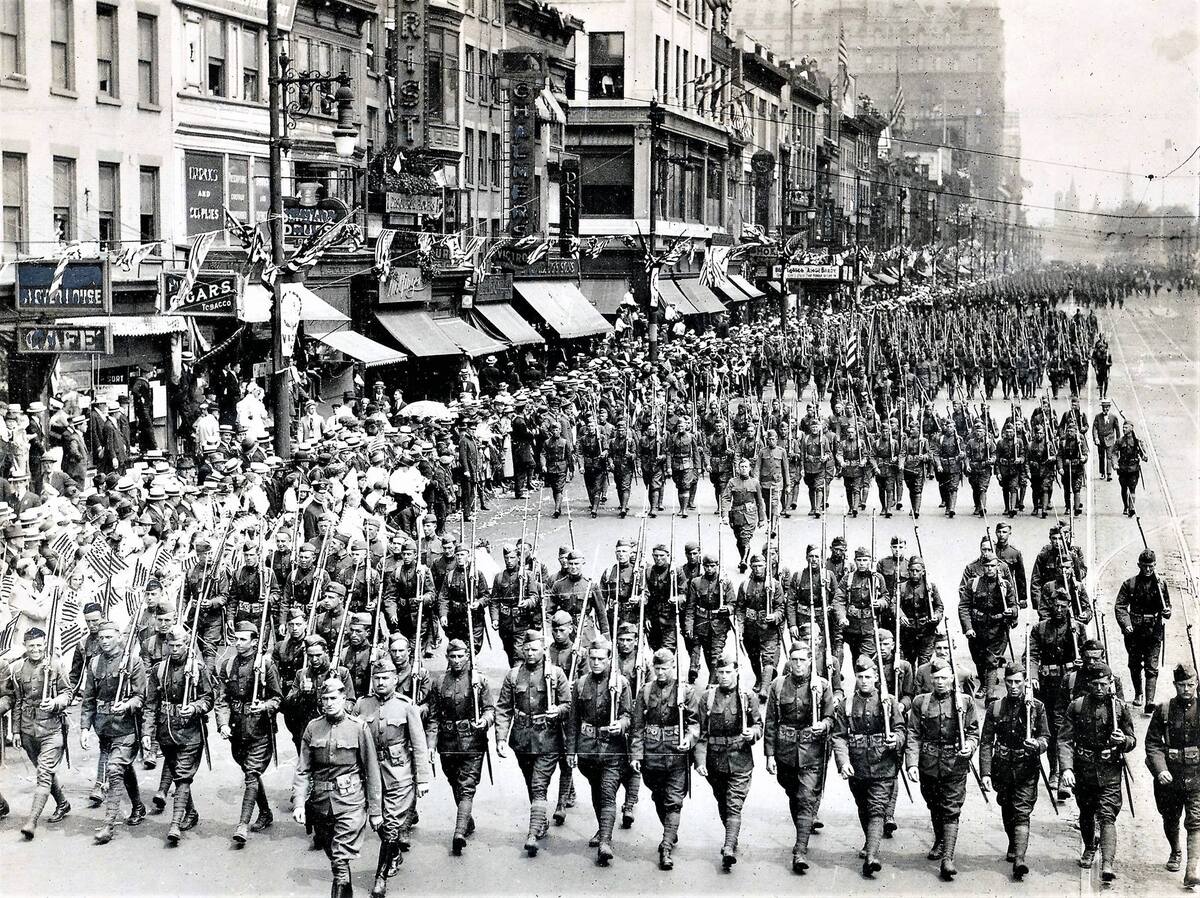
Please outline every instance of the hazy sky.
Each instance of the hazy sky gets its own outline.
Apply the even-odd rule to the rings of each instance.
[[[1200,0],[1002,0],[1006,28],[1008,109],[1019,112],[1023,157],[1123,171],[1128,167],[1134,175],[1163,174],[1178,165],[1200,142]],[[1026,202],[1052,206],[1055,190],[1065,190],[1073,174],[1085,210],[1098,193],[1102,204],[1119,201],[1125,179],[1120,175],[1025,161]],[[1147,187],[1147,179],[1134,177],[1133,198],[1157,206],[1164,188],[1166,203],[1179,202],[1197,208],[1199,153],[1170,180]],[[1030,210],[1031,220],[1043,221],[1053,213]]]

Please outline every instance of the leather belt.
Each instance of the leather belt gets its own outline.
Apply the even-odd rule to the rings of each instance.
[[[677,725],[666,726],[652,725],[646,725],[644,728],[644,734],[645,738],[654,740],[664,742],[670,739],[678,740],[679,729]]]
[[[717,748],[733,748],[740,747],[746,743],[741,735],[733,736],[710,736],[706,738],[709,746]]]
[[[549,725],[549,719],[545,713],[531,715],[525,712],[517,711],[514,714],[514,720],[536,728],[543,728]]]

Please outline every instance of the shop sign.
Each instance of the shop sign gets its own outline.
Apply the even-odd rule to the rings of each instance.
[[[567,156],[562,159],[560,169],[559,214],[560,222],[560,239],[566,241],[579,235],[580,205],[580,159],[574,156]]]
[[[426,65],[426,15],[427,0],[395,0],[395,39],[397,43],[395,79],[387,79],[394,96],[389,97],[389,105],[393,106],[398,124],[399,147],[406,152],[424,150],[426,143],[424,88]]]
[[[224,223],[224,209],[226,205],[225,184],[225,157],[219,154],[195,152],[184,153],[185,181],[186,233],[190,236],[221,229]]]
[[[440,195],[387,192],[385,199],[385,212],[391,214],[404,214],[421,215],[436,218],[441,216],[443,208],[443,197]]]
[[[42,325],[28,325],[18,324],[16,330],[16,345],[18,352],[45,354],[112,354],[113,349],[111,329],[106,326],[46,324]]]
[[[502,272],[483,276],[476,289],[475,299],[477,303],[510,302],[512,297],[512,272]]]
[[[835,265],[791,264],[787,266],[786,280],[826,280],[835,281],[839,279],[839,267]],[[782,266],[777,264],[772,269],[772,280],[780,280]]]
[[[284,244],[295,248],[344,218],[347,212],[347,206],[339,200],[332,198],[321,199],[316,205],[301,205],[295,197],[284,198]]]
[[[178,304],[168,308],[167,314],[175,314],[196,317],[236,317],[238,300],[242,292],[242,279],[239,274],[230,272],[202,272],[198,274],[188,297]],[[162,275],[163,307],[175,298],[183,277],[183,272],[169,271]]]
[[[67,261],[58,291],[52,295],[51,289],[59,261],[24,261],[16,263],[16,310],[48,317],[77,316],[83,314],[111,314],[111,281],[108,261],[101,259],[80,259]]]
[[[537,146],[535,99],[546,83],[546,62],[544,54],[520,50],[501,50],[501,77],[508,82],[510,155],[509,166],[509,213],[508,234],[519,239],[540,232],[540,210],[535,171]]]

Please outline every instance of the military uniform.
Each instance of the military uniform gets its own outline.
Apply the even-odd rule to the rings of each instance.
[[[964,633],[973,632],[973,636],[968,639],[968,644],[979,679],[985,690],[993,688],[997,683],[996,671],[1003,667],[1003,657],[1009,638],[1009,630],[1017,622],[1019,611],[1008,579],[1001,570],[993,580],[984,575],[975,576],[961,588],[958,609],[960,623]]]
[[[669,564],[661,566],[651,564],[645,568],[646,620],[646,640],[652,652],[665,647],[674,652],[677,648],[676,641],[677,619],[678,629],[682,630],[681,606],[685,597],[684,593],[676,592],[672,598],[672,584],[674,580],[674,573]]]
[[[1061,436],[1058,446],[1058,454],[1061,467],[1061,482],[1064,493],[1065,514],[1082,514],[1082,497],[1085,481],[1088,456],[1087,442],[1080,432],[1068,432]]]
[[[845,435],[834,444],[835,462],[843,481],[848,509],[851,516],[857,516],[859,509],[865,507],[867,488],[871,476],[870,460],[862,438],[856,433]]]
[[[23,657],[15,661],[7,671],[0,670],[8,688],[0,690],[0,717],[12,709],[15,734],[19,737],[21,747],[35,769],[35,790],[29,818],[21,830],[26,839],[32,839],[41,814],[49,797],[55,798],[56,810],[50,822],[58,822],[70,811],[70,805],[62,791],[55,772],[63,757],[68,728],[65,714],[72,692],[65,665],[60,659],[47,656],[35,664]],[[44,697],[51,701],[51,709],[43,710],[41,706]]]
[[[914,518],[919,518],[921,506],[924,483],[932,458],[927,440],[922,436],[908,435],[902,442],[900,459],[901,469]]]
[[[807,487],[810,506],[810,516],[819,517],[826,507],[828,498],[826,492],[828,477],[835,464],[833,447],[830,436],[825,433],[806,433],[801,442],[801,450],[803,458],[803,475]]]
[[[1069,700],[1068,674],[1078,665],[1080,658],[1079,647],[1084,638],[1082,626],[1072,621],[1069,614],[1061,620],[1051,618],[1037,623],[1029,631],[1029,653],[1030,664],[1029,677],[1032,685],[1036,684],[1036,695],[1043,703],[1048,717],[1048,764],[1052,778],[1056,778],[1058,769],[1058,737]]]
[[[762,736],[762,724],[758,700],[753,694],[737,687],[727,690],[711,684],[699,701],[699,741],[696,747],[696,765],[708,779],[718,806],[725,833],[722,857],[727,868],[736,856],[743,806],[750,787],[754,763],[750,746]],[[743,733],[747,730],[751,733],[748,739]]]
[[[596,517],[603,499],[606,499],[609,467],[609,449],[607,436],[590,426],[579,437],[576,447],[582,462],[585,487],[587,493],[591,516]]]
[[[122,671],[122,652],[110,656],[102,652],[91,661],[84,683],[81,713],[81,730],[94,730],[98,738],[100,750],[107,755],[106,775],[108,784],[104,827],[97,833],[97,841],[109,842],[119,812],[121,787],[127,791],[133,807],[129,820],[140,822],[145,813],[136,776],[132,764],[138,749],[137,731],[146,683],[145,670],[140,658],[131,658],[127,670]],[[121,712],[114,712],[113,706],[119,700],[127,705]]]
[[[1024,439],[1018,434],[1002,436],[995,446],[995,460],[997,472],[997,478],[1003,493],[1005,514],[1011,517],[1016,514],[1020,490],[1020,480],[1025,469],[1026,459],[1026,447]]]
[[[1050,737],[1050,728],[1044,704],[1031,696],[1018,700],[1007,695],[987,703],[980,742],[979,769],[981,777],[991,777],[1009,843],[1008,858],[1014,865],[1014,871],[1020,878],[1029,841],[1029,820],[1037,801],[1041,753],[1047,750]],[[1033,748],[1026,744],[1026,733],[1037,743]]]
[[[1027,457],[1032,489],[1033,513],[1046,517],[1052,505],[1053,493],[1058,466],[1057,448],[1047,436],[1035,434],[1030,439],[1027,448]]]
[[[696,436],[689,431],[674,433],[668,440],[668,471],[676,486],[681,517],[686,517],[686,511],[694,508],[694,491],[702,462],[699,444]]]
[[[256,803],[262,820],[272,816],[261,778],[267,769],[272,756],[275,715],[281,703],[282,693],[277,670],[269,656],[263,656],[263,667],[257,690],[257,700],[265,707],[259,712],[249,711],[254,694],[256,651],[243,655],[236,653],[218,667],[215,706],[218,729],[228,727],[232,756],[244,773],[244,787],[238,829],[248,825]]]
[[[652,425],[648,422],[643,422],[642,427],[637,436],[637,448],[642,477],[647,493],[647,500],[650,516],[653,517],[656,509],[662,509],[663,491],[667,474],[667,458],[665,452],[665,442],[657,425]]]
[[[449,785],[456,805],[455,844],[459,847],[474,830],[473,802],[482,774],[484,755],[487,750],[487,729],[495,720],[495,707],[487,678],[478,672],[472,673],[466,669],[460,672],[448,669],[432,685],[429,697],[429,712],[427,722],[427,742],[438,754],[443,772]]]
[[[718,513],[723,516],[725,512],[726,487],[734,475],[734,461],[735,451],[733,442],[725,431],[721,431],[711,435],[708,441],[709,477],[718,505]]]
[[[349,671],[340,664],[335,668],[328,664],[319,670],[303,664],[286,684],[286,689],[280,704],[283,714],[283,718],[298,754],[303,733],[310,721],[320,716],[321,712],[318,701],[320,691],[327,678],[336,678],[344,684],[347,701],[354,701],[357,694]],[[281,676],[281,689],[285,687]]]
[[[510,670],[503,681],[496,707],[497,740],[511,745],[525,781],[530,802],[530,820],[525,849],[529,855],[536,856],[538,849],[537,840],[544,836],[548,828],[546,808],[548,786],[564,750],[564,727],[570,711],[571,687],[563,671],[544,660],[532,669],[525,663]]]
[[[611,841],[616,819],[616,794],[620,784],[622,764],[627,753],[625,733],[629,729],[631,710],[630,682],[617,671],[614,679],[606,672],[597,675],[588,670],[575,681],[572,697],[571,713],[566,726],[565,753],[576,756],[578,769],[590,784],[592,801],[598,824],[598,831],[593,841],[598,849],[600,864],[606,864],[612,857]],[[606,726],[615,726],[618,732],[610,733],[603,731]],[[615,688],[615,716],[610,702]]]
[[[1171,616],[1172,607],[1166,582],[1155,574],[1148,576],[1140,573],[1122,582],[1115,604],[1115,615],[1124,637],[1130,673],[1136,701],[1142,696],[1143,674],[1145,685],[1145,707],[1150,708],[1154,703],[1161,649],[1165,633],[1163,621]]]
[[[752,574],[738,586],[735,604],[735,614],[750,665],[755,677],[754,691],[761,695],[774,677],[779,660],[782,622],[786,615],[786,599],[781,589],[778,578],[765,576],[760,578]]]
[[[1155,706],[1145,739],[1146,765],[1154,779],[1153,789],[1156,806],[1163,819],[1163,827],[1173,853],[1167,869],[1178,870],[1181,853],[1179,842],[1179,825],[1182,816],[1187,836],[1187,867],[1184,886],[1200,885],[1200,704],[1194,696],[1186,703],[1178,696]],[[1182,666],[1176,670],[1176,680],[1189,678],[1194,682],[1196,673]],[[1170,783],[1160,782],[1163,772],[1170,774]]]
[[[848,569],[838,586],[838,602],[846,609],[847,622],[842,635],[844,644],[849,647],[851,659],[855,662],[862,654],[873,658],[876,652],[876,642],[875,633],[877,617],[890,606],[886,590],[886,585],[881,575],[874,571],[859,572],[855,569]],[[834,651],[835,664],[840,664],[842,649],[839,644]]]
[[[761,521],[765,520],[767,512],[761,485],[754,476],[744,478],[735,472],[727,482],[721,497],[722,504],[728,508],[728,520],[735,537],[739,558],[746,557],[749,545]]]
[[[620,513],[623,518],[628,513],[631,490],[637,459],[637,447],[635,438],[622,426],[614,435],[609,446],[609,455],[613,480],[618,496]]]
[[[711,579],[705,574],[694,577],[688,582],[685,612],[684,633],[692,638],[703,653],[711,681],[718,660],[725,648],[727,638],[732,626],[732,618],[735,611],[735,597],[731,581],[719,572]]]
[[[198,564],[185,574],[181,606],[184,611],[182,617],[190,622],[193,618],[192,602],[201,601],[201,606],[197,617],[198,625],[197,643],[204,661],[211,669],[215,661],[218,651],[225,644],[226,605],[229,585],[228,575],[222,570],[210,554],[202,564]]]
[[[940,621],[944,614],[944,606],[937,586],[925,577],[918,583],[906,578],[900,582],[898,588],[898,599],[899,611],[902,615],[900,623],[900,654],[916,668],[932,659]]]
[[[484,608],[490,602],[490,588],[483,574],[473,566],[463,568],[456,565],[448,571],[438,594],[438,616],[448,639],[472,639],[475,653],[481,651],[483,645],[485,620]],[[476,606],[471,609],[471,634],[468,638],[468,600]]]
[[[948,516],[954,517],[957,500],[957,494],[961,481],[966,456],[963,445],[963,441],[958,432],[954,431],[942,435],[939,439],[933,461],[942,502]]]
[[[437,611],[435,604],[436,586],[432,572],[418,559],[410,565],[398,564],[389,570],[385,570],[383,589],[383,611],[389,632],[402,634],[408,638],[415,652],[423,652],[432,648],[436,641]],[[418,612],[420,613],[422,632],[419,639],[417,634]]]
[[[819,675],[814,679],[809,669],[798,679],[790,670],[775,678],[768,691],[764,732],[764,757],[775,759],[777,780],[788,796],[789,808],[796,834],[793,850],[793,865],[799,873],[806,869],[809,840],[821,801],[828,759],[829,735],[833,726],[836,704],[830,683]]]
[[[971,486],[975,515],[986,516],[986,500],[987,492],[992,476],[996,453],[995,442],[985,434],[974,434],[966,440],[964,467]]]
[[[900,506],[900,442],[889,433],[878,438],[871,448],[870,463],[873,470],[881,509],[884,517],[892,517],[893,508]]]
[[[815,626],[814,641],[819,675],[829,679],[835,691],[841,691],[842,677],[838,656],[834,658],[833,670],[829,670],[826,661],[837,646],[839,654],[847,621],[845,608],[839,595],[833,573],[822,567],[814,576],[810,566],[806,566],[789,578],[785,587],[787,620],[792,639],[809,640],[809,630]]]
[[[520,662],[520,652],[526,629],[542,629],[542,586],[534,572],[525,569],[523,576],[519,570],[510,570],[507,566],[496,575],[491,590],[490,605],[495,608],[497,615],[497,628],[510,668]]]

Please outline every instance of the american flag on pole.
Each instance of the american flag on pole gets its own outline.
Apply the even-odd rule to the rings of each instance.
[[[185,301],[189,296],[211,245],[217,236],[217,232],[213,231],[199,234],[194,238],[187,268],[172,301],[172,307],[176,306]]]
[[[124,603],[127,615],[132,619],[137,609],[141,603],[142,598],[140,589],[128,588],[125,593]]]
[[[66,657],[81,641],[81,634],[78,621],[81,605],[73,592],[63,600],[60,612],[58,645],[60,655]]]
[[[899,70],[897,69],[896,73],[894,99],[892,108],[889,118],[889,127],[894,127],[903,114],[905,101],[904,93],[900,78]]]
[[[116,605],[118,598],[115,590],[110,579],[105,585],[100,603],[104,609],[104,614],[107,617],[112,608]]]
[[[11,571],[0,578],[0,602],[6,603],[10,600],[14,588],[15,576]]]
[[[61,291],[63,278],[70,261],[82,257],[82,248],[78,242],[73,242],[65,248],[53,274],[48,293],[48,304],[51,304],[57,300]]]
[[[127,568],[127,564],[121,559],[117,557],[107,543],[102,542],[94,544],[85,561],[101,579],[111,579],[114,575]]]
[[[586,239],[583,246],[582,252],[587,258],[592,259],[598,258],[609,243],[612,238],[605,236],[594,236]]]
[[[312,237],[292,255],[283,267],[290,272],[294,273],[302,271],[315,265],[330,247],[342,239],[353,220],[357,210],[350,210],[344,217]]]
[[[17,622],[20,616],[18,612],[13,611],[9,620],[0,631],[0,653],[7,653],[11,646],[15,636]]]
[[[844,26],[839,26],[837,49],[837,64],[840,69],[848,69],[849,61],[848,51],[844,31]]]
[[[859,352],[858,329],[852,319],[850,322],[845,341],[845,366],[847,370],[855,369],[859,364]]]
[[[50,545],[50,549],[57,554],[64,557],[72,554],[76,544],[73,535],[69,532],[64,531],[52,540]]]

